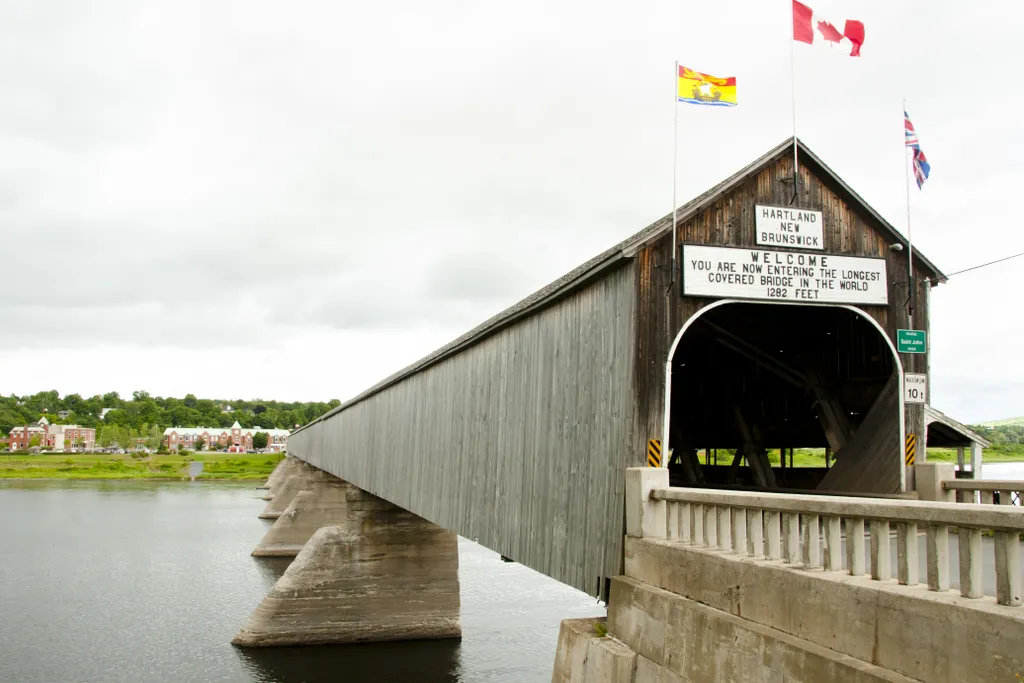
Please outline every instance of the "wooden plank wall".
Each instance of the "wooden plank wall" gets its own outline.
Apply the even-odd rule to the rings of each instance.
[[[908,327],[906,301],[908,297],[907,251],[894,252],[889,249],[890,241],[877,230],[869,217],[842,198],[837,188],[819,176],[820,172],[801,161],[799,198],[791,206],[793,158],[786,153],[702,211],[679,224],[677,244],[699,244],[721,246],[757,247],[755,233],[755,206],[759,204],[819,210],[823,212],[825,253],[886,258],[890,305],[859,307],[880,324],[895,345],[896,329]],[[671,237],[667,235],[638,251],[638,324],[636,392],[641,435],[658,435],[663,431],[665,362],[672,342],[685,321],[715,299],[707,298],[682,298],[678,278],[668,307],[665,302],[671,259]],[[918,289],[918,310],[914,316],[917,329],[927,329],[927,303],[921,265],[915,260],[915,282]],[[906,409],[907,433],[923,428],[923,408],[911,406]],[[902,355],[905,372],[926,372],[926,357]],[[643,465],[639,454],[631,461],[631,466]]]
[[[637,410],[632,393],[635,351],[636,272],[631,260],[566,298],[290,437],[289,452],[359,487],[551,577],[594,595],[605,578],[621,572],[623,532],[623,478],[634,437]]]

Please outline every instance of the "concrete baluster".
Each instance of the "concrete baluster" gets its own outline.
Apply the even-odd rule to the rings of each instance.
[[[863,575],[866,570],[864,547],[865,519],[861,518],[848,518],[846,522],[847,561],[848,571],[851,575],[858,576]]]
[[[960,584],[961,596],[969,598],[979,598],[983,596],[982,575],[982,529],[960,528],[958,538],[959,552]]]
[[[802,559],[804,567],[809,569],[821,567],[821,558],[819,528],[819,515],[804,514],[803,519],[803,540]]]
[[[918,532],[916,523],[903,523],[898,525],[897,534],[898,576],[900,585],[915,585],[919,582],[918,555],[918,547],[917,538]]]
[[[691,523],[692,507],[690,503],[680,503],[677,505],[678,519],[678,525],[680,536],[680,541],[684,543],[691,543],[692,538],[691,533]]]
[[[704,505],[704,547],[711,549],[717,549],[718,545],[717,530],[717,507],[712,505]]]
[[[731,531],[733,552],[741,556],[748,554],[747,537],[747,519],[746,510],[737,508],[731,510]]]
[[[842,570],[842,519],[838,516],[827,516],[822,518],[823,533],[824,539],[824,569],[827,571],[837,571]]]
[[[949,567],[948,526],[944,525],[931,525],[927,530],[927,555],[926,560],[928,585],[930,590],[937,591],[947,591],[950,587]]]
[[[783,558],[786,563],[791,564],[796,564],[799,560],[800,554],[799,513],[786,512],[784,515],[784,539]]]
[[[764,513],[765,537],[765,556],[771,560],[776,560],[782,558],[781,541],[781,531],[780,529],[781,517],[779,512],[766,510]]]
[[[1013,492],[1008,490],[1000,490],[999,492],[1000,500],[999,505],[1013,505]]]
[[[994,504],[994,495],[993,491],[980,491],[981,501],[982,504]]]
[[[752,557],[759,558],[765,556],[763,534],[764,524],[761,509],[749,509],[746,511],[747,533],[747,554]]]
[[[1021,606],[1024,598],[1024,576],[1022,572],[1019,535],[1016,531],[1008,532],[996,531],[995,536],[996,580],[997,602],[1002,605],[1015,606]]]
[[[680,536],[678,508],[682,505],[673,501],[667,501],[667,529],[666,538],[670,541],[678,541]]]
[[[727,506],[719,506],[717,509],[717,521],[718,527],[717,531],[718,543],[718,547],[724,551],[732,551],[731,526],[731,508]]]
[[[692,524],[691,544],[698,546],[703,546],[705,542],[704,525],[704,513],[702,504],[694,504],[692,508],[691,518]]]
[[[870,520],[871,569],[871,575],[874,580],[884,581],[891,579],[890,531],[890,524],[888,520]]]

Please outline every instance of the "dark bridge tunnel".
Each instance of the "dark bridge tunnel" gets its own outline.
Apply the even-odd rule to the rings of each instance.
[[[881,332],[863,316],[843,307],[733,303],[712,308],[695,319],[680,339],[672,361],[670,445],[673,453],[670,468],[674,484],[787,490],[798,489],[891,492],[893,476],[899,478],[899,404],[893,354]],[[779,461],[778,452],[801,448],[827,452],[819,467],[790,468]]]

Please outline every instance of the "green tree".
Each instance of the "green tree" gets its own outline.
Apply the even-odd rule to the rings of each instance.
[[[266,448],[268,443],[269,437],[268,433],[260,431],[254,434],[252,440],[253,449],[260,450]]]
[[[162,432],[157,425],[152,425],[148,431],[147,447],[154,450],[159,448],[162,442],[163,436]]]
[[[126,451],[130,449],[134,446],[134,438],[138,434],[129,427],[122,430],[119,430],[117,442],[118,446]]]
[[[200,436],[195,440],[194,445],[194,449],[197,451],[201,451],[206,447],[206,442],[204,438]]]
[[[121,429],[116,425],[108,425],[103,428],[101,439],[101,446],[108,448],[119,446],[121,439]]]
[[[28,444],[29,448],[39,447],[41,442],[41,438],[39,434],[35,434],[30,437]]]

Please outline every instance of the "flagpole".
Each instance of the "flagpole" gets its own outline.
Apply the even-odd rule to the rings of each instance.
[[[904,97],[902,105],[903,106],[904,144],[904,157],[903,161],[905,174],[906,208],[907,242],[908,240],[908,275],[909,303],[908,326],[910,329],[914,329],[913,320],[914,315],[915,293],[915,289],[913,278],[913,251],[911,225],[910,192],[910,173],[907,161],[906,130],[906,101]]]
[[[676,204],[678,157],[678,108],[679,63],[677,59],[675,63],[673,82],[673,105],[674,109],[673,126],[673,176],[672,199],[672,273],[670,282],[674,283],[676,275],[677,229],[677,202]]]
[[[793,137],[793,198],[790,203],[792,204],[796,199],[798,194],[798,155],[797,132],[797,104],[796,85],[795,62],[795,39],[792,34],[790,37],[791,55],[791,82],[792,104],[791,102]]]

